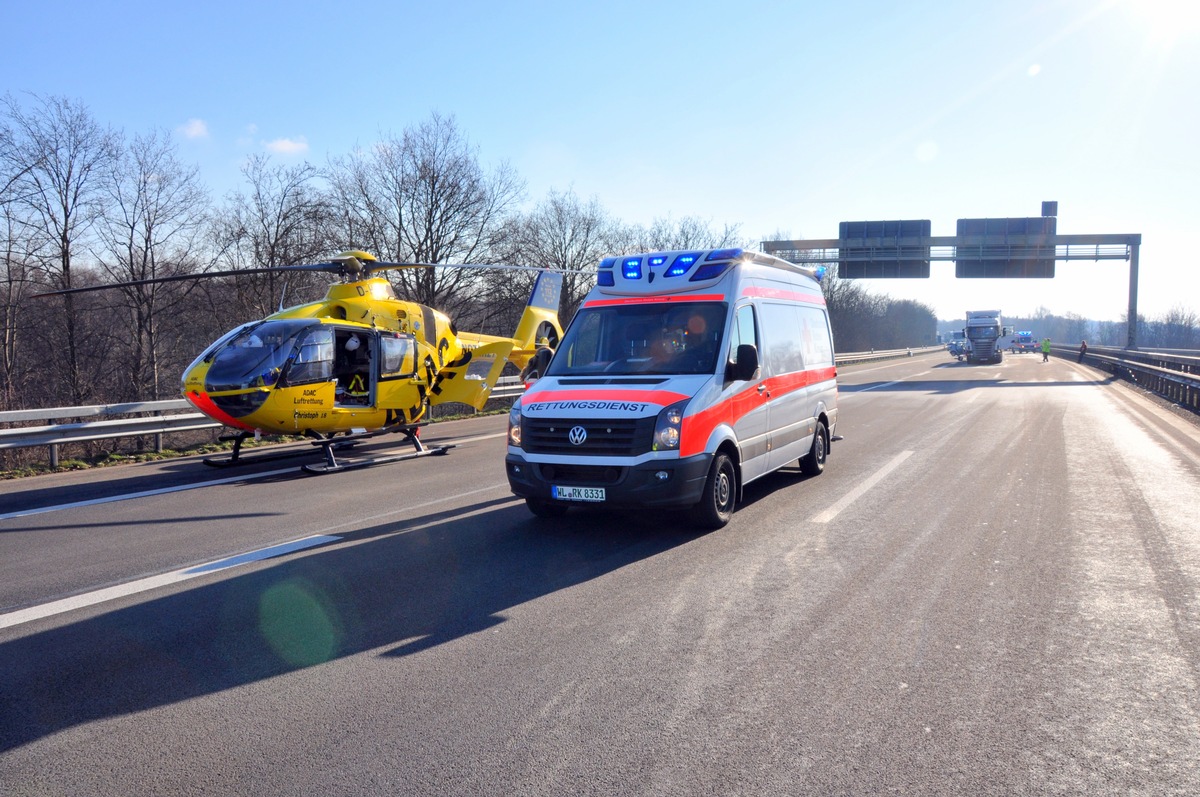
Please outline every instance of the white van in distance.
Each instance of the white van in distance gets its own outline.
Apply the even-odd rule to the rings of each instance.
[[[531,385],[510,411],[506,468],[511,489],[540,517],[561,516],[571,505],[689,508],[697,525],[716,529],[728,523],[745,485],[798,459],[803,471],[813,476],[823,471],[837,421],[837,389],[833,342],[823,293],[814,271],[769,255],[736,249],[676,251],[607,258],[599,264],[597,285],[583,301],[544,374]]]

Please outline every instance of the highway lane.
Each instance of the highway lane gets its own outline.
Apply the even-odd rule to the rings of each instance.
[[[429,456],[420,461],[328,476],[342,479],[341,483],[321,483],[321,478],[300,473],[299,462],[320,460],[317,452],[295,461],[273,461],[234,470],[206,468],[198,457],[0,483],[0,536],[0,614],[12,607],[25,606],[171,569],[199,565],[224,557],[317,534],[332,534],[375,517],[418,514],[472,490],[462,485],[490,486],[507,495],[503,472],[485,457],[470,457],[473,446],[500,441],[506,423],[504,417],[487,417],[466,424],[451,422],[428,428],[425,436],[431,444],[454,441],[456,461],[430,465],[451,455]],[[363,454],[371,454],[385,444],[361,446]],[[312,452],[311,447],[301,444],[299,451]]]
[[[843,414],[827,472],[814,480],[784,472],[753,486],[728,529],[699,535],[674,519],[633,514],[574,513],[561,523],[536,522],[503,486],[501,418],[447,425],[446,438],[479,437],[442,457],[317,478],[287,474],[0,521],[0,612],[322,532],[339,541],[0,630],[0,781],[11,793],[546,794],[562,792],[684,794],[853,792],[1191,794],[1200,753],[1200,634],[1199,441],[1196,425],[1074,363],[1011,356],[1001,366],[965,366],[938,355],[841,369]],[[138,470],[136,482],[179,484],[187,463]],[[129,491],[131,476],[101,473],[98,493]],[[62,488],[74,475],[39,483],[42,497]],[[0,486],[5,505],[23,500],[11,483]]]

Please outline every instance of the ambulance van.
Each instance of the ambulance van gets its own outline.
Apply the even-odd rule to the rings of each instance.
[[[746,484],[794,462],[809,476],[822,473],[836,429],[838,393],[833,343],[824,297],[815,271],[769,255],[736,249],[676,251],[607,258],[599,264],[596,286],[582,303],[544,373],[527,388],[510,412],[506,466],[510,487],[538,517],[558,517],[573,507],[603,506],[689,509],[696,525],[716,529],[729,522]]]

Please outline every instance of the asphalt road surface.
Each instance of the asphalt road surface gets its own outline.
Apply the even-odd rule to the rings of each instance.
[[[574,511],[561,521],[538,521],[507,491],[502,416],[434,425],[423,438],[457,444],[447,455],[317,477],[281,461],[219,471],[191,459],[0,483],[0,795],[358,795],[1197,794],[1200,785],[1200,427],[1180,413],[1073,361],[1013,355],[997,366],[962,365],[940,354],[840,369],[842,417],[825,474],[808,479],[792,468],[753,484],[728,528],[701,534],[675,515]]]

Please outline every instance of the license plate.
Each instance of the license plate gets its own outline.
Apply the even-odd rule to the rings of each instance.
[[[605,488],[569,486],[552,486],[553,497],[559,500],[590,502],[603,502],[605,498]]]

